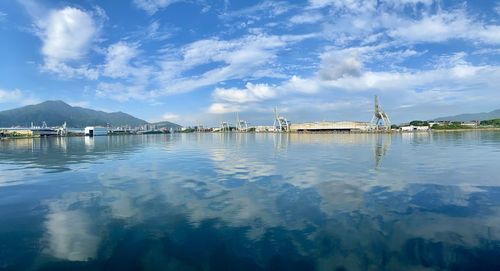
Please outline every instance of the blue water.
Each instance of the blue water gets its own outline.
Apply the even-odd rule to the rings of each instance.
[[[0,270],[327,270],[500,270],[500,132],[454,132],[452,133],[379,135],[357,134],[193,134],[25,139],[0,141]]]

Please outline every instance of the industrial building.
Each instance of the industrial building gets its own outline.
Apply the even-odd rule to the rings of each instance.
[[[371,123],[367,122],[343,121],[327,122],[314,122],[308,123],[290,124],[290,132],[354,132],[358,131],[360,132],[365,131],[369,131],[372,127]]]
[[[278,113],[277,108],[274,111],[274,123],[275,131],[280,132],[356,132],[379,131],[390,131],[391,127],[391,123],[388,115],[379,104],[378,97],[375,95],[374,104],[374,113],[371,122],[347,121],[334,121],[312,122],[294,124],[289,122],[286,118]]]
[[[100,127],[88,126],[87,128],[86,126],[84,132],[86,136],[104,136],[108,134],[108,128],[104,127]]]

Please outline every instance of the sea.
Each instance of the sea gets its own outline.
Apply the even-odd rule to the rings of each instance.
[[[493,131],[381,134],[306,134],[206,133],[17,139],[0,141],[0,270],[401,270],[500,270],[500,132]]]

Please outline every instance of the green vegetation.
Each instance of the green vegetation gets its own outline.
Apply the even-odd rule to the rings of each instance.
[[[44,120],[48,126],[53,126],[62,125],[65,121],[69,127],[102,126],[110,125],[114,126],[129,125],[133,127],[142,125],[147,123],[147,122],[122,112],[107,113],[105,112],[71,106],[61,101],[47,101],[39,104],[26,106],[19,108],[0,112],[0,127],[9,127],[18,126],[29,127],[32,121],[36,125],[41,125]]]
[[[0,134],[0,138],[8,139],[9,138],[27,138],[38,137],[31,134],[22,133],[14,132],[1,132]]]
[[[410,125],[417,126],[429,126],[429,123],[427,121],[415,120],[413,121],[412,122],[411,120]]]
[[[487,126],[500,127],[500,118],[496,118],[498,119],[494,119],[481,121],[480,126]]]
[[[187,128],[181,131],[183,133],[191,133],[196,131],[196,129],[194,128],[188,127],[190,128]]]
[[[453,123],[441,125],[435,125],[431,128],[434,130],[446,130],[463,129],[472,129],[472,127],[468,126],[461,125],[461,123],[459,122],[453,122]]]

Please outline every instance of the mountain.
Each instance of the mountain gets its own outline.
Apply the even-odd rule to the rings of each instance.
[[[500,118],[500,109],[485,113],[474,113],[455,115],[456,116],[441,117],[434,120],[441,121],[467,121],[480,120],[478,121],[485,120],[496,119]]]
[[[80,107],[74,107],[69,105],[62,101],[47,101],[42,103],[34,105],[30,105],[10,110],[0,111],[0,127],[5,127],[20,126],[29,127],[32,121],[36,125],[41,125],[44,120],[48,126],[59,126],[66,122],[69,127],[81,128],[87,126],[106,126],[107,124],[114,126],[129,125],[133,127],[139,126],[147,123],[146,121],[134,117],[128,114],[121,112],[108,113]]]
[[[154,126],[155,124],[158,129],[169,129],[171,128],[175,130],[178,129],[179,129],[183,126],[167,121],[162,121],[160,122],[152,123]]]

